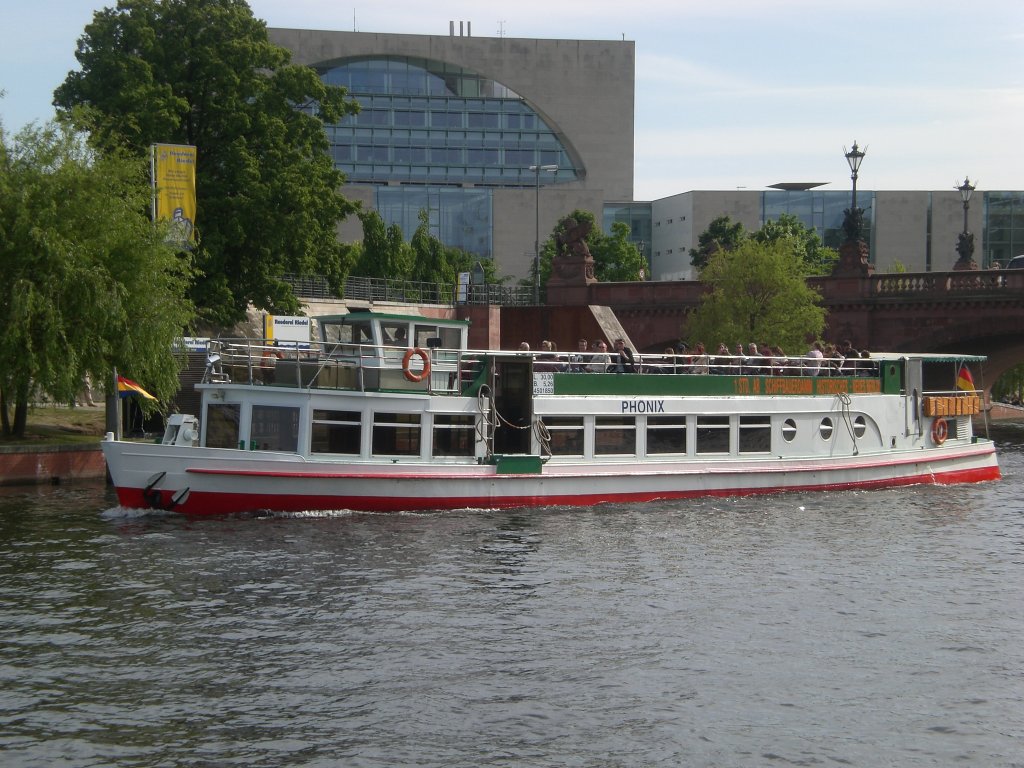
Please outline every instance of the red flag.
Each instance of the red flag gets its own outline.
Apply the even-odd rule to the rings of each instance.
[[[118,375],[117,379],[118,395],[122,398],[137,394],[147,399],[153,400],[157,399],[135,382],[122,376]]]
[[[958,371],[956,384],[958,389],[966,391],[974,391],[976,388],[970,370],[966,365],[962,365]]]

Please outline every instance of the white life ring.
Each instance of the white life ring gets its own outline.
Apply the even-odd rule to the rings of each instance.
[[[410,382],[417,383],[429,376],[431,368],[429,352],[417,347],[408,349],[403,358],[402,365],[404,375]],[[410,364],[413,356],[419,356],[422,361],[422,371],[418,373],[412,370]]]
[[[935,418],[932,423],[931,438],[936,445],[942,445],[948,437],[948,425],[946,419],[942,418]]]

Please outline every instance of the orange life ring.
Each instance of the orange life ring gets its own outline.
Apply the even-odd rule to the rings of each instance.
[[[430,374],[431,366],[429,352],[417,347],[408,349],[403,358],[402,365],[404,376],[411,382],[416,383],[420,382]],[[414,372],[411,368],[410,363],[414,355],[420,356],[423,365],[421,373]]]
[[[933,442],[937,445],[942,445],[948,437],[948,425],[946,419],[942,418],[935,418],[932,424],[931,435]]]

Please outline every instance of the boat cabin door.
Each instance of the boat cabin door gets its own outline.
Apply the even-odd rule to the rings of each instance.
[[[530,359],[497,359],[492,369],[492,380],[491,385],[494,396],[495,423],[494,454],[530,454],[533,416],[532,407],[532,397],[533,393],[531,363]]]

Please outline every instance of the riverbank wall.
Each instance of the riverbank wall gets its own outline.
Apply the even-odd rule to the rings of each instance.
[[[75,444],[44,446],[0,446],[0,486],[47,484],[55,485],[76,480],[94,480],[106,478],[106,465],[98,444]]]

